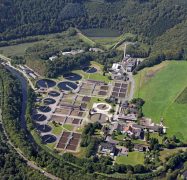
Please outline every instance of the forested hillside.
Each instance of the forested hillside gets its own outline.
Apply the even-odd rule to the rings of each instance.
[[[164,34],[156,38],[156,39],[152,47],[150,56],[143,61],[135,70],[135,72],[140,70],[144,68],[145,67],[150,67],[154,65],[158,64],[165,60],[186,60],[187,58],[187,21],[183,21],[182,23],[178,24],[164,33]]]
[[[162,52],[166,52],[167,56],[166,60],[167,59],[172,59],[169,57],[173,55],[171,54],[175,54],[177,51],[181,51],[181,50],[185,51],[184,55],[184,59],[186,59],[187,57],[187,21],[183,21],[185,22],[181,23],[170,29],[165,33],[161,36],[157,38],[153,46],[152,51],[154,53]],[[176,58],[177,60],[177,57]]]
[[[66,29],[72,25],[81,29],[99,27],[108,27],[119,30],[121,32],[131,32],[148,36],[155,37],[161,35],[167,30],[186,19],[187,15],[187,0],[120,0],[99,0],[95,1],[91,0],[2,0],[0,3],[0,39],[2,40],[30,35],[43,34],[55,32],[59,32]]]

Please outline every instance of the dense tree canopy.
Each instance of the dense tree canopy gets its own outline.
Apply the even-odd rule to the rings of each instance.
[[[118,0],[114,1],[108,0],[97,1],[83,0],[47,0],[49,1],[41,0],[3,0],[0,4],[0,39],[8,39],[30,35],[43,34],[51,32],[58,32],[67,29],[68,27],[75,26],[79,28],[109,27],[120,31],[121,32],[133,32],[137,34],[143,34],[147,36],[155,37],[164,33],[168,29],[185,20],[187,13],[187,4],[186,0],[164,0],[166,1],[158,0]]]

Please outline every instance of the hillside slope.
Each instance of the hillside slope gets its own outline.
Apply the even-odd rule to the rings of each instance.
[[[122,32],[131,32],[151,37],[156,37],[162,34],[167,30],[186,19],[187,15],[187,1],[185,0],[134,0],[117,0],[113,1],[109,0],[99,0],[95,1],[91,0],[40,0],[2,0],[0,3],[0,40],[15,38],[30,35],[42,34],[61,31],[66,29],[71,26],[75,26],[79,28],[83,28],[106,27],[116,29]]]
[[[171,55],[173,54],[177,51],[180,51],[181,48],[183,48],[185,52],[185,56],[184,59],[186,59],[187,57],[187,21],[185,21],[181,23],[170,29],[165,33],[161,36],[158,37],[155,42],[151,51],[155,53],[164,52],[169,55],[170,53]],[[169,59],[169,58],[170,57],[166,58]]]
[[[161,63],[162,61],[169,60],[174,60],[172,59],[179,60],[186,60],[187,58],[187,20],[184,21],[176,25],[168,30],[160,36],[157,37],[152,45],[151,52],[148,58],[147,58],[142,62],[137,67],[135,71],[138,71],[146,67],[150,67],[157,64]]]
[[[167,131],[169,135],[175,135],[181,139],[187,142],[187,121],[186,112],[187,108],[186,104],[179,103],[176,101],[180,95],[187,86],[187,81],[186,77],[187,71],[187,62],[170,61],[166,61],[154,67],[144,69],[135,76],[136,82],[136,90],[135,97],[140,97],[145,100],[145,104],[143,108],[143,113],[148,117],[152,118],[154,122],[159,123],[162,117],[164,118],[164,124],[168,127]]]

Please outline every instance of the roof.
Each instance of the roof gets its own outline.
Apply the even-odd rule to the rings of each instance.
[[[120,148],[121,152],[121,153],[125,153],[128,152],[128,148],[124,147],[122,147]]]
[[[131,125],[127,126],[125,126],[123,130],[126,132],[128,131],[132,131],[133,130]]]
[[[115,144],[107,142],[105,143],[101,143],[101,149],[109,149],[110,151],[114,151],[115,149]]]
[[[149,146],[148,145],[140,144],[134,144],[134,148],[137,149],[149,148]]]
[[[156,125],[152,126],[146,126],[146,128],[147,128],[154,131],[160,131],[158,130],[162,128],[163,127]]]
[[[154,130],[152,131],[157,131],[161,128],[163,127],[157,125],[151,126],[146,126],[135,124],[131,125],[135,128],[145,129]]]
[[[150,125],[152,121],[150,120],[152,119],[148,118],[143,117],[140,121],[140,124],[146,126]]]
[[[117,63],[114,63],[112,66],[112,70],[118,70],[118,72],[121,67],[121,65]]]
[[[129,114],[125,116],[126,115],[120,114],[118,117],[118,119],[125,120],[136,121],[137,119],[137,117],[133,114]]]
[[[114,122],[111,126],[111,129],[112,131],[117,130],[119,129],[120,131],[121,126],[117,121],[115,124]]]
[[[146,126],[142,126],[137,124],[133,124],[131,125],[135,128],[144,129],[145,127]]]

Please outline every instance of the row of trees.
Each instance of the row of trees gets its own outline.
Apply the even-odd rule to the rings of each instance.
[[[177,50],[173,50],[162,53],[155,54],[149,55],[151,56],[147,58],[138,65],[135,69],[133,73],[136,74],[138,70],[139,71],[146,67],[151,67],[155,65],[159,64],[163,61],[168,60],[183,60],[185,56],[184,55],[185,50],[183,49],[179,49]]]
[[[91,137],[94,135],[96,129],[101,129],[102,127],[103,126],[99,123],[97,122],[93,124],[89,123],[85,128],[82,134],[81,139],[82,139],[81,142],[81,147],[86,147],[86,157],[91,157],[89,156],[95,155],[95,154],[97,151],[98,146],[100,141],[101,140],[95,137]]]

